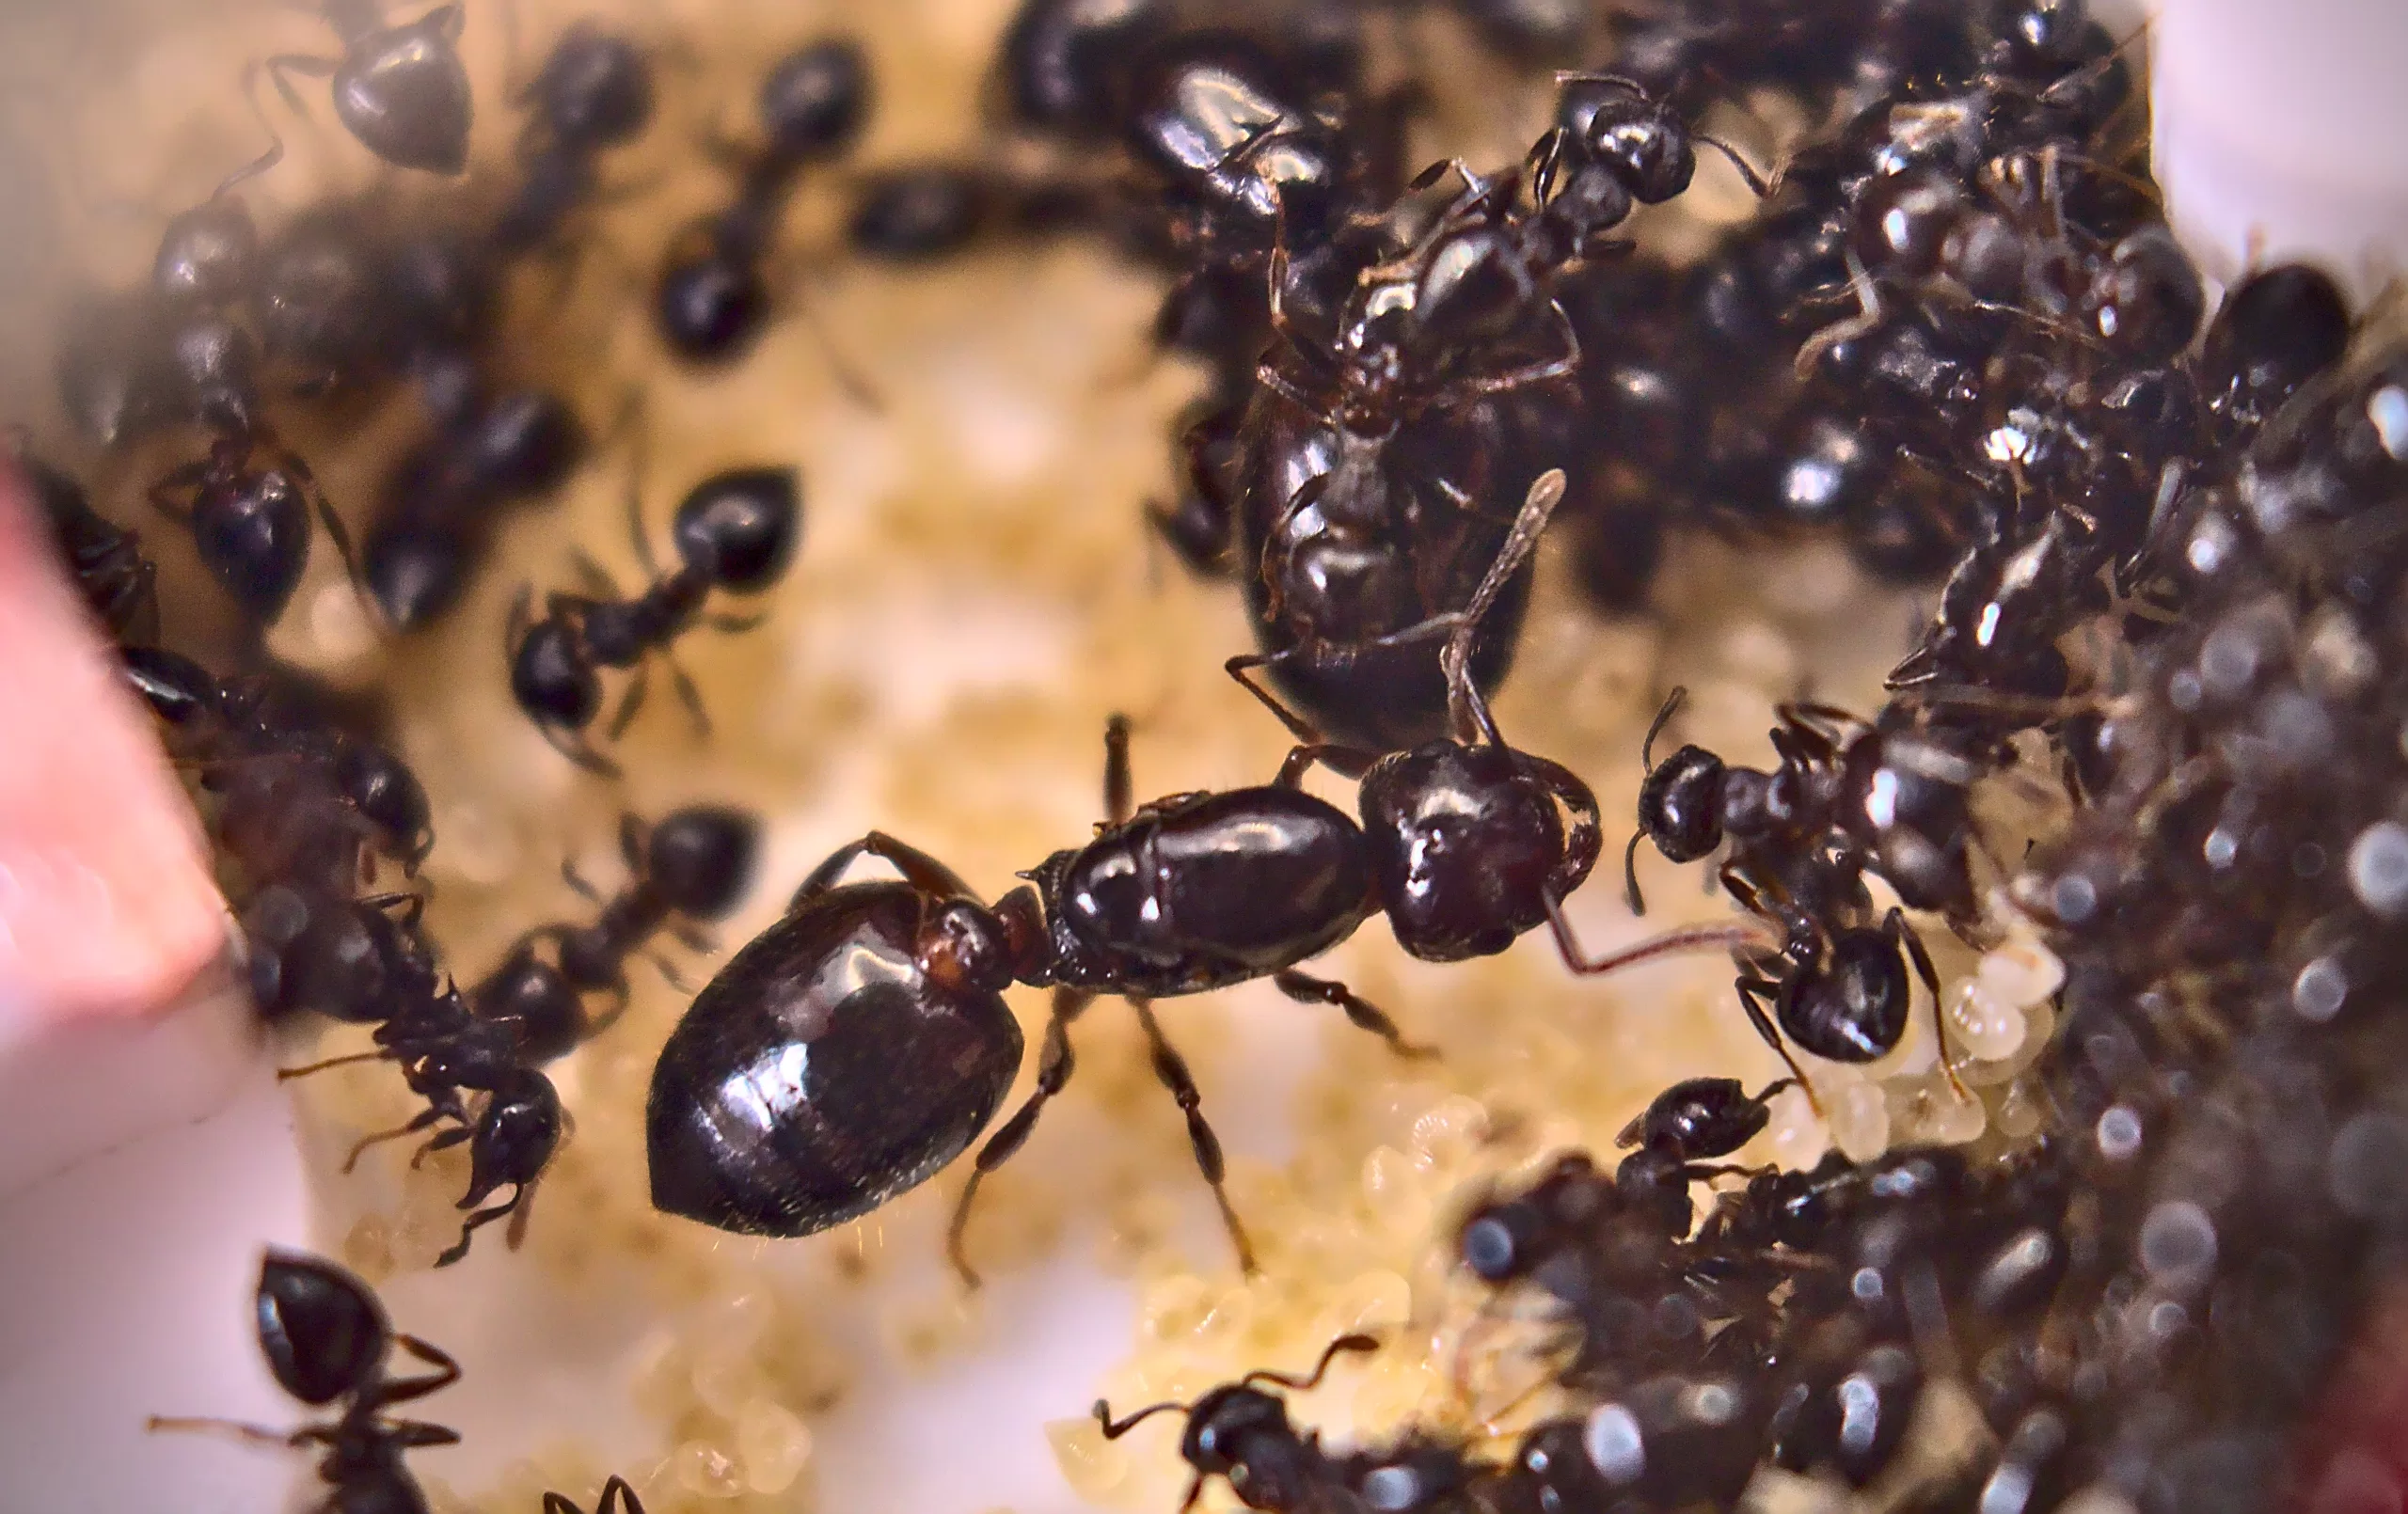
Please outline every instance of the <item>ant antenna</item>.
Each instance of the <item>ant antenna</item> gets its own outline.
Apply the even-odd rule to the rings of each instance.
[[[1652,745],[1687,698],[1687,686],[1675,686],[1670,692],[1655,717],[1642,740],[1642,766],[1646,773],[1652,774],[1655,767],[1652,756]]]
[[[1559,466],[1544,472],[1531,483],[1509,534],[1460,616],[1457,625],[1440,654],[1440,666],[1448,685],[1450,719],[1459,730],[1477,729],[1493,746],[1507,746],[1466,668],[1480,623],[1530,554],[1567,488],[1564,470]]]
[[[1362,1333],[1352,1333],[1334,1339],[1324,1350],[1309,1376],[1302,1379],[1270,1370],[1259,1369],[1247,1372],[1240,1380],[1243,1385],[1265,1380],[1296,1391],[1309,1391],[1319,1385],[1336,1357],[1342,1352],[1368,1352],[1377,1350],[1379,1344],[1377,1338]]]
[[[1100,1398],[1092,1405],[1090,1412],[1097,1421],[1105,1440],[1117,1440],[1137,1425],[1157,1413],[1175,1411],[1185,1412],[1193,1406],[1178,1401],[1164,1401],[1147,1407],[1117,1420],[1112,1417],[1107,1400]]]

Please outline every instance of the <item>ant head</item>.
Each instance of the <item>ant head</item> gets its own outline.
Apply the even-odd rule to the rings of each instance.
[[[651,121],[655,106],[655,84],[650,58],[632,39],[595,30],[589,23],[573,25],[553,48],[531,87],[535,114],[544,120],[556,143],[591,150],[619,145],[640,134]]]
[[[830,38],[806,45],[778,61],[765,79],[759,93],[759,111],[773,152],[788,162],[802,163],[824,158],[844,150],[857,135],[869,111],[872,87],[867,57],[858,42],[848,38]]]
[[[261,1348],[277,1380],[293,1396],[308,1405],[322,1406],[361,1390],[376,1380],[390,1345],[391,1330],[381,1304],[363,1282],[331,1263],[310,1256],[271,1249],[263,1258],[256,1298],[256,1326]]]
[[[153,287],[165,300],[214,307],[239,297],[249,288],[261,242],[256,225],[241,199],[219,194],[173,218],[164,231],[152,273]]]
[[[457,5],[445,5],[410,23],[372,32],[356,39],[332,79],[335,110],[346,128],[375,154],[397,166],[454,175],[466,169],[473,105],[469,82],[455,44],[462,15]]]
[[[518,1056],[531,1065],[541,1065],[566,1054],[583,1039],[590,1027],[580,995],[560,970],[522,948],[474,990],[472,1008],[478,1018],[513,1027]]]
[[[513,654],[510,686],[516,704],[538,723],[571,731],[581,730],[593,721],[601,704],[600,681],[589,660],[584,656],[573,628],[562,620],[547,618],[527,628]]]
[[[563,1117],[555,1087],[542,1072],[521,1068],[498,1082],[470,1141],[471,1173],[468,1188],[457,1206],[466,1210],[482,1203],[498,1188],[506,1184],[525,1188],[539,1176],[557,1147]]]
[[[652,885],[676,910],[700,920],[718,920],[734,909],[751,884],[758,853],[761,828],[758,817],[747,811],[714,805],[694,805],[672,812],[652,828],[647,842],[645,870]]]
[[[1598,99],[1585,123],[1580,141],[1590,156],[1608,168],[1640,203],[1656,204],[1675,197],[1687,189],[1696,170],[1695,142],[1687,124],[1668,107],[1640,93],[1627,90]]]
[[[1283,1398],[1249,1384],[1238,1383],[1212,1389],[1192,1405],[1181,1443],[1181,1457],[1199,1473],[1232,1475],[1248,1460],[1249,1442],[1259,1436],[1287,1437],[1293,1435]]]
[[[1638,827],[1669,860],[1685,863],[1705,858],[1720,844],[1724,831],[1721,798],[1727,765],[1717,754],[1694,744],[1683,746],[1661,764],[1650,767],[1640,788],[1638,803]]]
[[[377,831],[381,848],[402,860],[413,870],[432,846],[431,809],[425,791],[409,767],[399,758],[376,743],[356,739],[344,743],[336,759],[336,779],[344,797]]]
[[[1560,896],[1567,839],[1555,796],[1525,770],[1525,758],[1509,748],[1443,739],[1383,759],[1362,781],[1359,804],[1379,894],[1399,944],[1422,960],[1450,961],[1497,954],[1545,920],[1551,896]]]
[[[789,466],[731,469],[703,481],[680,504],[673,527],[673,539],[681,559],[720,587],[742,593],[764,590],[783,575],[793,556],[802,518],[799,473]]]
[[[916,952],[925,971],[943,986],[955,991],[999,992],[1012,983],[1022,955],[1011,924],[974,901],[958,897],[939,904],[923,923]]]

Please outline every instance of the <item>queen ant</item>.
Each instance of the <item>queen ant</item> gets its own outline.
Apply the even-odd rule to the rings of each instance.
[[[555,749],[591,772],[616,777],[617,766],[592,748],[582,734],[601,710],[600,669],[637,670],[608,730],[615,738],[643,702],[649,659],[657,654],[667,663],[677,692],[701,730],[709,728],[697,689],[669,654],[672,644],[698,623],[730,634],[751,628],[758,620],[704,615],[705,602],[714,590],[748,594],[762,591],[782,576],[793,556],[802,519],[799,475],[792,467],[756,466],[725,470],[704,480],[689,492],[673,517],[673,535],[681,565],[661,573],[644,530],[632,472],[626,504],[638,557],[654,580],[640,595],[626,598],[591,560],[578,560],[594,591],[588,594],[549,593],[541,619],[531,617],[531,589],[522,587],[510,611],[507,638],[512,696]]]
[[[414,1336],[394,1332],[382,1306],[365,1282],[324,1259],[270,1249],[263,1259],[254,1312],[259,1343],[275,1378],[289,1395],[313,1409],[340,1405],[339,1417],[287,1432],[219,1419],[152,1415],[145,1426],[150,1432],[225,1430],[253,1443],[295,1448],[318,1444],[325,1449],[317,1473],[328,1490],[315,1507],[319,1514],[341,1514],[372,1508],[400,1514],[425,1514],[426,1498],[404,1461],[406,1451],[458,1443],[458,1432],[445,1427],[386,1417],[391,1408],[436,1393],[460,1379],[460,1367],[449,1354]],[[436,1370],[414,1378],[388,1376],[388,1360],[396,1346]]]

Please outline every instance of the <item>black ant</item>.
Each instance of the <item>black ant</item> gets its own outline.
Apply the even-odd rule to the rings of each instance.
[[[16,437],[13,460],[54,544],[92,616],[119,646],[147,645],[158,639],[159,621],[155,565],[142,554],[138,532],[117,526],[91,507],[87,493],[76,480],[24,449],[23,437]]]
[[[1621,246],[1604,240],[1639,205],[1660,204],[1687,192],[1695,174],[1697,144],[1713,147],[1731,163],[1759,199],[1769,194],[1769,185],[1728,143],[1694,130],[1670,105],[1659,101],[1639,81],[1612,73],[1558,72],[1557,124],[1530,150],[1529,166],[1535,223],[1530,233],[1537,257],[1560,261],[1599,257]]]
[[[1115,1419],[1106,1400],[1098,1399],[1091,1411],[1105,1439],[1116,1440],[1154,1414],[1174,1411],[1187,1415],[1180,1453],[1195,1474],[1179,1507],[1181,1514],[1195,1505],[1208,1477],[1221,1475],[1247,1506],[1278,1514],[1301,1514],[1315,1506],[1314,1494],[1329,1481],[1332,1466],[1312,1432],[1299,1433],[1289,1418],[1285,1398],[1255,1385],[1261,1382],[1298,1392],[1316,1389],[1339,1354],[1375,1351],[1379,1343],[1368,1334],[1347,1334],[1331,1341],[1309,1374],[1302,1377],[1258,1369],[1245,1374],[1235,1383],[1213,1388],[1191,1403],[1161,1402]]]
[[[433,845],[430,805],[422,785],[404,761],[380,745],[290,708],[264,679],[220,679],[199,664],[161,647],[125,648],[123,676],[166,727],[178,758],[198,767],[204,786],[226,796],[219,826],[228,846],[263,879],[310,881],[340,894],[348,879],[363,875],[359,849],[363,842],[413,875]],[[293,855],[324,856],[324,866],[295,869]],[[258,822],[253,844],[244,844],[245,821]],[[280,843],[295,839],[290,852],[272,861]]]
[[[594,1514],[645,1514],[643,1505],[631,1486],[621,1475],[613,1475],[606,1480]],[[584,1514],[580,1507],[560,1492],[546,1490],[542,1514]]]
[[[507,637],[513,697],[556,749],[590,771],[615,777],[616,766],[593,749],[582,734],[601,708],[600,668],[639,670],[609,728],[615,737],[642,703],[647,659],[660,654],[699,622],[729,633],[748,629],[755,621],[703,617],[704,601],[714,589],[745,594],[764,591],[784,574],[793,555],[802,518],[799,475],[791,467],[746,467],[716,473],[690,489],[673,516],[673,536],[681,562],[676,569],[661,574],[642,525],[640,502],[632,487],[627,501],[638,556],[655,580],[642,593],[624,598],[599,569],[581,560],[596,595],[548,594],[543,618],[531,619],[531,590],[522,588],[512,607]],[[676,689],[699,726],[708,729],[697,690],[674,660],[668,662]]]
[[[305,1011],[353,1023],[379,1024],[405,1016],[438,991],[438,969],[419,925],[425,901],[417,894],[381,894],[354,898],[277,881],[256,891],[241,913],[254,1003],[272,1021]]]
[[[672,244],[656,287],[655,317],[661,339],[675,355],[692,363],[719,365],[737,359],[759,338],[770,315],[771,293],[762,272],[788,197],[803,169],[844,152],[857,139],[868,115],[872,88],[866,55],[852,39],[831,38],[802,47],[775,64],[761,87],[757,101],[766,142],[743,166],[741,187],[730,207],[681,231]]]
[[[457,1443],[458,1432],[442,1426],[386,1417],[391,1407],[429,1396],[459,1380],[460,1367],[449,1354],[411,1335],[394,1332],[382,1306],[367,1284],[328,1260],[271,1249],[263,1260],[254,1313],[260,1345],[277,1380],[289,1395],[313,1409],[341,1404],[340,1417],[288,1432],[211,1418],[150,1416],[146,1428],[157,1431],[225,1430],[255,1443],[290,1447],[325,1446],[317,1473],[329,1490],[316,1506],[322,1514],[368,1509],[420,1514],[428,1506],[403,1456],[409,1450]],[[436,1370],[417,1377],[388,1377],[388,1359],[396,1345]]]
[[[638,42],[579,21],[561,37],[520,96],[531,112],[516,147],[523,176],[518,189],[495,222],[490,239],[504,253],[552,244],[571,215],[594,195],[594,162],[603,150],[633,141],[651,123],[657,104],[652,59]]]
[[[324,13],[341,39],[342,55],[336,58],[283,54],[267,59],[263,68],[292,109],[306,114],[306,106],[284,75],[288,72],[329,79],[336,116],[362,145],[392,166],[452,175],[466,168],[473,105],[468,77],[455,46],[464,18],[460,4],[443,4],[407,24],[384,25],[372,0],[324,0]]]
[[[664,928],[691,949],[709,952],[713,939],[691,923],[721,921],[737,906],[751,883],[759,844],[760,822],[752,812],[705,803],[678,809],[649,828],[633,815],[622,816],[619,844],[632,879],[590,925],[546,924],[523,936],[498,970],[469,995],[480,1016],[515,1023],[528,1058],[549,1061],[607,1025],[624,1009],[628,992],[625,963]],[[584,993],[612,992],[619,1003],[598,1020],[588,1021],[580,1004]],[[690,993],[668,962],[656,956],[653,960],[673,986]],[[586,896],[601,904],[600,896],[564,865],[564,875]],[[558,966],[545,963],[533,949],[544,940],[552,943]]]
[[[471,1169],[468,1188],[455,1206],[467,1212],[459,1239],[436,1258],[436,1267],[452,1266],[467,1256],[475,1230],[499,1220],[511,1219],[507,1243],[515,1250],[523,1236],[533,1191],[558,1145],[566,1119],[556,1089],[545,1073],[526,1065],[526,1052],[515,1025],[476,1016],[456,987],[448,987],[403,1006],[376,1027],[377,1050],[340,1056],[277,1072],[279,1081],[308,1076],[337,1066],[375,1060],[396,1063],[412,1092],[427,1101],[427,1108],[404,1125],[359,1139],[341,1168],[348,1174],[370,1147],[450,1124],[422,1143],[411,1160],[414,1167],[435,1151],[468,1144]],[[503,1185],[513,1188],[509,1200],[478,1207]],[[483,1094],[483,1106],[471,1113],[465,1096]]]

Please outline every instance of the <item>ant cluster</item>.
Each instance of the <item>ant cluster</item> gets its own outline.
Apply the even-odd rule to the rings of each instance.
[[[1106,726],[1102,821],[991,900],[930,854],[877,828],[806,875],[781,916],[696,993],[655,1063],[644,1116],[652,1206],[725,1232],[796,1238],[876,1211],[973,1150],[946,1252],[965,1282],[971,1206],[1077,1065],[1070,1029],[1099,997],[1123,999],[1179,1111],[1240,1263],[1257,1266],[1218,1140],[1155,1007],[1262,978],[1417,1058],[1437,1055],[1347,985],[1305,970],[1373,919],[1431,963],[1492,956],[1543,929],[1565,968],[1594,976],[1674,952],[1728,951],[1739,1009],[1790,1076],[1755,1092],[1724,1076],[1666,1088],[1624,1131],[1612,1171],[1562,1153],[1539,1175],[1483,1196],[1454,1229],[1450,1262],[1501,1305],[1536,1303],[1553,1409],[1504,1446],[1409,1422],[1386,1447],[1340,1452],[1292,1419],[1278,1388],[1307,1389],[1370,1336],[1346,1334],[1303,1377],[1250,1375],[1122,1419],[1096,1407],[1116,1440],[1158,1409],[1185,1412],[1191,1501],[1212,1476],[1272,1514],[1733,1507],[1762,1468],[1825,1475],[1909,1507],[2046,1514],[2083,1489],[2143,1512],[2269,1506],[2311,1484],[2291,1441],[2396,1255],[2407,1137],[2387,985],[2408,967],[2407,698],[2389,673],[2408,562],[2385,513],[2408,495],[2408,361],[2363,330],[2346,297],[2309,266],[2255,269],[2210,310],[2209,288],[2163,225],[2127,50],[2071,0],[1678,0],[1640,14],[1451,0],[1500,67],[1552,71],[1549,124],[1516,163],[1410,158],[1435,82],[1416,76],[1393,29],[1427,8],[1351,0],[1023,0],[1000,43],[991,96],[996,151],[866,172],[849,166],[874,88],[853,38],[805,41],[772,64],[758,88],[756,141],[712,144],[735,186],[720,207],[668,237],[643,319],[670,360],[716,370],[753,352],[782,308],[809,318],[780,245],[789,203],[808,180],[841,180],[854,257],[926,265],[1003,239],[1087,238],[1163,276],[1154,344],[1206,376],[1174,439],[1179,496],[1147,515],[1199,576],[1237,581],[1256,635],[1225,669],[1293,738],[1270,782],[1138,801],[1127,723]],[[397,640],[455,610],[509,510],[556,495],[601,441],[625,436],[641,460],[648,424],[638,401],[598,438],[566,399],[508,379],[503,286],[514,267],[573,264],[601,165],[655,116],[662,49],[582,23],[562,37],[512,103],[523,110],[513,189],[498,207],[406,219],[364,202],[326,204],[263,236],[236,192],[279,162],[280,141],[175,219],[144,288],[95,303],[73,322],[58,373],[66,413],[95,449],[166,433],[200,448],[150,486],[245,630],[238,673],[219,674],[163,644],[156,575],[135,538],[21,443],[19,465],[130,684],[196,779],[263,1013],[369,1027],[373,1049],[288,1070],[389,1064],[422,1109],[367,1138],[467,1147],[465,1255],[476,1229],[509,1219],[512,1242],[570,1121],[546,1066],[607,1030],[629,995],[626,967],[664,934],[699,952],[751,884],[761,824],[745,811],[699,804],[619,828],[629,880],[590,920],[524,933],[486,975],[463,988],[422,927],[425,790],[392,750],[377,699],[338,695],[268,655],[264,634],[291,604],[322,528],[373,617]],[[1733,917],[1607,954],[1585,949],[1564,908],[1606,846],[1603,806],[1564,764],[1507,740],[1488,705],[1513,667],[1544,535],[1563,538],[1583,593],[1603,615],[1640,613],[1668,538],[1710,533],[1768,555],[1822,538],[1876,579],[1931,591],[1936,607],[1870,717],[1803,700],[1780,704],[1773,763],[1747,767],[1697,745],[1656,749],[1681,709],[1675,688],[1643,741],[1623,888],[1642,914],[1642,844],[1677,864],[1708,860]],[[803,491],[787,464],[731,466],[704,478],[672,523],[675,565],[655,560],[635,485],[626,498],[647,583],[631,595],[580,558],[578,592],[520,590],[502,631],[509,695],[585,774],[621,778],[614,741],[643,702],[656,664],[706,729],[692,678],[674,658],[697,629],[741,634],[759,617],[718,610],[777,587],[800,546]],[[1793,1086],[1820,1109],[1813,1063],[1871,1064],[1899,1048],[1929,999],[1941,1073],[1970,1105],[1926,932],[1993,954],[2036,933],[2063,970],[2061,1028],[2032,1074],[2040,1127],[2027,1136],[1907,1146],[1796,1172],[1741,1160]],[[270,1256],[260,1289],[260,1339],[280,1381],[341,1418],[286,1437],[325,1447],[328,1508],[423,1507],[401,1453],[452,1433],[384,1416],[456,1375],[441,1352],[394,1334],[366,1286],[326,1263]],[[303,109],[287,75],[330,76],[335,112],[358,143],[397,168],[452,174],[467,163],[470,95],[450,5],[388,26],[362,4],[327,2],[340,58],[270,57],[257,67]],[[433,422],[388,476],[358,551],[276,420],[287,408],[404,388]],[[1649,238],[1647,209],[1679,200],[1707,149],[1737,174],[1753,212],[1679,261]],[[2063,819],[2010,864],[1983,832],[1981,798],[2002,787],[2063,791]],[[1774,100],[1809,125],[1766,172],[1699,123]],[[1934,1390],[1972,1399],[1986,1429],[1934,1473],[1904,1452]],[[1025,1100],[996,1125],[1027,1049],[1004,993],[1051,990]],[[1355,784],[1354,814],[1306,791],[1316,767]],[[441,1370],[388,1379],[396,1343]],[[642,1514],[617,1478],[600,1495],[612,1514]]]

